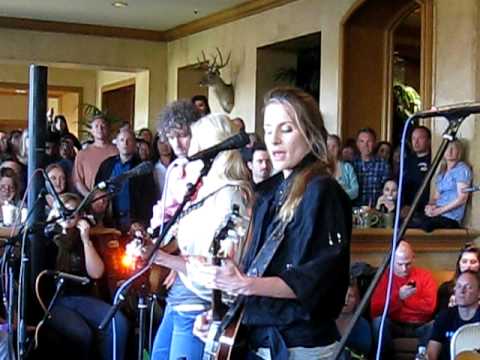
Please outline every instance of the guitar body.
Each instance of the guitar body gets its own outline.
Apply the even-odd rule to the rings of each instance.
[[[480,360],[480,351],[478,350],[469,350],[467,351],[463,351],[455,357],[455,360]]]
[[[232,360],[244,358],[245,357],[241,357],[241,351],[236,351],[239,349],[235,349],[235,345],[238,345],[238,337],[240,330],[241,325],[241,321],[243,317],[243,312],[239,312],[236,318],[233,319],[231,323],[220,336],[218,342],[218,347],[216,360]]]
[[[166,291],[163,285],[165,280],[170,273],[172,269],[155,264],[153,264],[150,270],[149,279],[150,291],[156,293],[160,292],[162,293]],[[177,241],[171,241],[166,245],[160,248],[161,250],[166,252],[170,254],[175,254],[178,250]]]
[[[241,347],[238,346],[239,341],[238,340],[239,334],[241,327],[241,321],[243,317],[243,311],[239,311],[236,316],[232,319],[230,323],[222,333],[218,323],[210,328],[210,332],[207,338],[208,339],[204,350],[203,360],[239,360],[245,358]]]

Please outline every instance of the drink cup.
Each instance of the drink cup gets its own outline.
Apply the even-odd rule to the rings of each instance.
[[[2,209],[3,221],[4,225],[9,226],[13,225],[13,224],[15,220],[17,208],[13,205],[7,202],[3,205],[2,204]]]

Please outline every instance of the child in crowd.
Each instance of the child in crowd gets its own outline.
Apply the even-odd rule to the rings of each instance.
[[[376,209],[385,213],[390,212],[394,212],[395,210],[398,190],[398,186],[395,180],[391,179],[386,181],[383,187],[383,194],[377,199]]]

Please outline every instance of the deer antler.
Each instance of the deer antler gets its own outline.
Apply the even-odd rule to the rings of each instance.
[[[197,56],[197,66],[200,68],[205,68],[205,64],[208,69],[210,66],[210,61],[208,60],[207,59],[204,51],[202,49],[201,53],[202,55],[202,59],[199,59]]]
[[[197,57],[197,65],[199,68],[203,68],[210,72],[217,72],[221,69],[225,67],[229,63],[231,56],[231,52],[229,53],[227,58],[224,62],[223,57],[221,52],[218,47],[216,47],[217,54],[215,55],[210,55],[211,59],[212,60],[207,60],[207,58],[204,51],[203,50],[201,51],[202,57],[202,59],[201,59]],[[218,65],[217,62],[218,57],[220,59],[220,63]]]
[[[216,49],[220,59],[220,63],[217,67],[217,70],[219,70],[223,68],[229,63],[231,55],[231,52],[229,53],[227,58],[225,62],[224,63],[223,58],[220,50],[217,46]]]

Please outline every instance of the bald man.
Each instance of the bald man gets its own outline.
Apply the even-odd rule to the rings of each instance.
[[[383,347],[385,351],[385,359],[392,347],[392,338],[399,337],[418,337],[420,345],[426,345],[431,327],[430,323],[433,317],[436,306],[437,285],[430,272],[424,269],[413,266],[415,256],[410,244],[405,241],[401,241],[396,249],[393,267],[393,279],[390,297],[388,316],[384,326],[383,341]],[[383,275],[373,294],[371,301],[371,313],[375,341],[377,344],[381,317],[385,303],[389,269]]]

